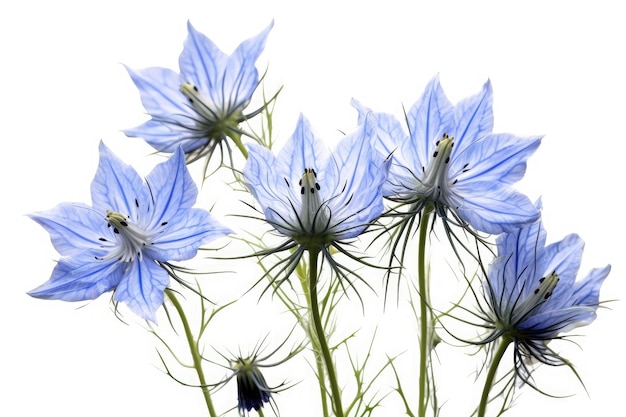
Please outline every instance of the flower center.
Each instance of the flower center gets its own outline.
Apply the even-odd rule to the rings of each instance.
[[[430,162],[426,168],[423,167],[424,174],[423,178],[417,186],[415,191],[432,201],[439,201],[445,198],[448,189],[447,180],[447,169],[449,165],[450,156],[454,145],[454,138],[444,134],[442,139],[438,142]]]
[[[322,204],[319,193],[320,187],[316,180],[317,176],[315,170],[311,168],[306,168],[299,182],[301,189],[302,207],[300,217],[303,229],[313,235],[320,234],[328,229],[330,218],[328,207]]]
[[[202,118],[202,124],[209,129],[209,136],[213,138],[221,138],[224,133],[228,134],[228,132],[237,127],[239,123],[243,118],[241,111],[234,111],[237,109],[232,109],[227,105],[220,106],[216,105],[199,91],[197,87],[186,82],[181,85],[180,90],[187,98],[194,109]]]
[[[117,259],[123,262],[130,262],[134,261],[135,257],[140,257],[144,247],[152,244],[153,233],[148,233],[136,225],[129,222],[129,216],[125,216],[120,213],[106,210],[106,219],[108,227],[112,227],[118,241],[119,245],[102,259]],[[101,241],[106,241],[106,238],[100,238]]]
[[[210,101],[205,98],[199,91],[197,87],[189,83],[186,82],[181,85],[180,90],[188,99],[192,107],[208,121],[215,122],[221,119],[217,109],[210,105]]]
[[[523,300],[517,300],[512,308],[510,322],[513,323],[517,323],[524,319],[524,318],[541,304],[550,298],[559,280],[559,278],[556,272],[552,272],[551,274],[540,279],[538,287]]]

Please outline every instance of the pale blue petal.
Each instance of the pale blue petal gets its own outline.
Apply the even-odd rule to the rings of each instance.
[[[182,209],[189,209],[195,204],[197,196],[197,188],[187,169],[183,152],[179,147],[168,160],[155,166],[155,168],[146,176],[146,181],[152,194],[152,202],[149,207],[151,214],[151,222],[144,225],[150,230],[154,230],[159,225],[164,222],[168,222],[173,223],[178,221],[176,214]]]
[[[223,52],[206,36],[195,29],[189,21],[188,24],[188,36],[184,43],[184,47],[179,59],[179,65],[181,73],[182,82],[188,82],[195,86],[201,91],[205,92],[215,90],[219,90],[221,86],[220,82],[228,60],[228,56]]]
[[[573,330],[574,328],[590,324],[596,317],[596,307],[573,305],[552,309],[552,304],[555,297],[551,296],[549,301],[539,307],[546,307],[538,309],[534,314],[530,315],[521,323],[517,326],[519,330],[528,332],[532,331],[533,338],[537,339],[548,340],[556,337],[560,334]]]
[[[407,115],[407,119],[412,145],[416,152],[417,161],[414,165],[426,167],[437,143],[442,138],[444,133],[452,135],[454,126],[454,107],[448,99],[442,89],[439,81],[439,77],[435,76],[427,85],[423,94],[420,98],[411,108]]]
[[[593,268],[590,272],[584,279],[575,283],[572,295],[575,304],[591,306],[597,306],[599,302],[599,294],[601,286],[611,270],[611,266],[609,265],[602,268]]]
[[[396,165],[413,166],[417,157],[415,146],[410,142],[407,134],[400,123],[394,116],[384,113],[371,113],[368,118],[375,126],[374,143],[375,149],[385,158],[392,155]]]
[[[508,233],[500,234],[496,240],[498,258],[490,267],[488,275],[491,287],[495,289],[494,292],[499,295],[506,294],[505,299],[516,299],[520,293],[524,297],[536,288],[535,280],[542,276],[543,269],[540,263],[543,258],[543,254],[546,237],[546,233],[541,222],[537,221],[528,226],[515,229]],[[536,205],[538,210],[541,205]]]
[[[456,190],[463,198],[463,205],[457,208],[457,212],[459,216],[477,230],[491,234],[498,234],[504,232],[509,232],[536,221],[540,216],[540,212],[530,201],[526,196],[509,187],[500,186],[490,182],[488,183],[473,183],[471,189],[464,189],[461,185]]]
[[[541,261],[545,245],[547,235],[542,223],[543,222],[537,221],[525,227],[517,228],[510,232],[502,234],[496,239],[498,256],[505,256],[508,260],[508,267],[512,269],[510,275],[511,279],[516,279],[519,277],[535,277],[544,272],[544,268],[537,269],[537,263]],[[536,209],[539,210],[541,206],[535,205]]]
[[[28,216],[45,228],[50,235],[51,241],[55,249],[63,256],[72,256],[87,250],[95,250],[104,244],[98,239],[111,233],[107,231],[107,223],[105,219],[105,212],[98,212],[86,205],[77,203],[63,203],[50,210],[38,213],[29,214]],[[98,256],[103,256],[106,252],[100,248]]]
[[[28,293],[33,297],[45,299],[54,299],[66,301],[77,301],[92,300],[116,287],[122,278],[122,268],[116,260],[96,260],[93,256],[85,255],[68,258],[63,258],[57,263],[49,280]]]
[[[575,281],[581,262],[584,249],[584,242],[577,234],[570,234],[560,241],[549,245],[544,249],[545,264],[543,271],[538,271],[545,276],[553,272],[557,273],[559,277],[559,282],[553,293],[556,298],[565,291],[569,292]]]
[[[373,123],[367,120],[354,132],[341,140],[323,172],[332,174],[326,177],[332,178],[335,182],[326,181],[325,185],[336,194],[330,195],[326,192],[323,196],[331,210],[331,224],[341,223],[337,228],[342,231],[339,235],[339,239],[355,237],[360,234],[366,226],[383,213],[382,186],[386,179],[390,164],[390,160],[386,160],[372,148],[372,138],[375,133]],[[322,184],[321,195],[325,188]]]
[[[452,132],[445,132],[454,137],[455,143],[455,152],[460,153],[474,141],[491,132],[493,128],[493,113],[492,109],[493,97],[492,87],[489,80],[484,85],[480,93],[462,100],[454,107],[455,130]]]
[[[368,107],[364,106],[361,102],[353,98],[352,98],[350,104],[356,109],[358,113],[357,124],[360,125],[364,123],[365,122],[365,118],[367,114],[372,113],[372,110]]]
[[[413,192],[409,186],[415,182],[415,177],[412,173],[419,168],[416,168],[418,158],[417,154],[417,150],[413,143],[409,141],[408,137],[399,121],[392,115],[384,113],[375,113],[357,101],[353,99],[352,104],[359,113],[358,121],[359,125],[365,124],[366,118],[371,123],[374,130],[373,139],[373,144],[376,151],[386,158],[390,156],[392,160],[389,175],[389,180],[383,185],[383,194],[386,196],[399,195],[408,192]],[[418,171],[421,172],[421,166]]]
[[[466,147],[464,151],[456,154],[450,165],[449,178],[456,179],[459,183],[473,181],[491,181],[510,184],[520,180],[524,175],[526,168],[526,161],[536,150],[541,142],[541,137],[522,138],[509,134],[490,134],[478,140],[470,146]]]
[[[230,229],[222,225],[210,215],[207,211],[199,209],[193,209],[189,210],[182,210],[175,216],[176,221],[168,224],[163,230],[163,233],[156,238],[152,247],[146,249],[146,252],[151,254],[150,256],[156,259],[162,260],[181,261],[193,258],[196,254],[200,246],[222,236],[232,233]]]
[[[184,125],[177,123],[167,123],[152,119],[137,127],[124,130],[124,134],[130,137],[140,137],[157,150],[166,153],[172,153],[180,146],[186,154],[207,145],[210,139],[206,135],[206,131],[201,128],[196,128],[194,124]]]
[[[238,107],[246,105],[259,83],[258,76],[258,72],[255,65],[258,58],[264,49],[267,37],[270,31],[273,27],[273,20],[263,31],[256,36],[241,43],[229,58],[227,63],[228,69],[224,75],[224,92],[230,92],[230,97],[224,97],[229,107]]]
[[[296,213],[300,213],[301,199],[299,194],[295,194],[294,190],[298,183],[290,179],[290,169],[284,164],[279,163],[274,155],[267,148],[251,142],[248,146],[249,156],[243,170],[244,177],[248,188],[263,210],[267,220],[282,233],[289,235],[288,225],[296,222]],[[295,205],[295,212],[291,205]]]
[[[91,193],[94,210],[106,214],[106,210],[117,212],[132,218],[136,218],[137,212],[137,202],[148,202],[150,197],[142,179],[134,169],[125,163],[110,151],[103,142],[99,143],[100,156],[99,165],[94,179],[91,185]]]
[[[497,311],[499,311],[498,306],[502,300],[501,296],[506,288],[508,293],[518,285],[515,279],[516,270],[514,270],[515,266],[515,255],[513,254],[498,250],[498,257],[488,264],[486,272],[487,279],[483,280],[483,290],[490,305]]]
[[[140,260],[130,263],[124,277],[115,290],[114,301],[125,303],[133,312],[144,319],[156,323],[156,310],[163,304],[164,298],[164,291],[170,280],[168,273],[151,259],[143,256]]]
[[[137,70],[126,67],[128,72],[139,91],[141,95],[142,104],[147,112],[156,121],[165,121],[173,124],[178,123],[184,125],[189,125],[195,118],[196,111],[188,104],[188,99],[184,96],[180,90],[183,81],[181,80],[180,75],[170,69],[155,67]]]
[[[309,121],[302,115],[300,115],[296,128],[292,136],[278,154],[276,158],[279,165],[275,168],[280,172],[285,172],[289,173],[288,179],[293,182],[297,183],[303,175],[305,169],[313,169],[322,177],[317,177],[320,182],[323,178],[324,172],[322,172],[321,167],[325,166],[327,160],[330,153],[325,143],[316,137],[311,128]]]

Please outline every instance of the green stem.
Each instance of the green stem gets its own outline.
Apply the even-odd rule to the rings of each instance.
[[[335,416],[340,417],[344,417],[341,399],[341,392],[338,385],[333,362],[327,342],[319,311],[317,292],[318,273],[317,269],[318,257],[319,251],[313,250],[309,250],[309,276],[310,298],[311,302],[310,306],[314,327],[321,352],[326,368],[331,390],[333,407]],[[323,378],[322,374],[319,378]]]
[[[324,361],[320,353],[319,344],[314,337],[310,337],[311,344],[313,345],[313,351],[317,372],[319,376],[318,381],[320,390],[322,410],[322,417],[329,417],[327,393],[325,382],[325,378]],[[299,312],[299,308],[288,301],[288,297],[282,297],[282,291],[278,285],[275,288],[281,300],[295,316],[299,323],[308,334],[310,334],[310,326],[305,319]],[[306,269],[303,262],[300,262],[296,270],[297,276],[302,288],[303,294],[305,294],[305,298],[310,306],[310,288],[308,284],[309,278],[308,280]]]
[[[477,417],[484,417],[485,415],[487,405],[489,401],[489,395],[490,391],[493,386],[498,366],[509,344],[514,340],[505,336],[501,340],[499,345],[492,359],[483,390],[478,410]]]
[[[432,212],[432,206],[427,206],[424,210],[420,223],[419,231],[418,262],[418,288],[420,299],[420,341],[419,376],[419,392],[418,417],[426,417],[427,404],[429,400],[429,390],[427,390],[427,384],[428,366],[430,359],[431,348],[430,344],[432,339],[430,326],[431,324],[429,302],[430,304],[426,260],[426,241],[428,233],[428,229],[429,219]]]
[[[227,132],[227,134],[232,140],[245,158],[248,159],[248,153],[246,148],[241,139],[241,134],[235,132],[229,133],[231,132]]]
[[[314,354],[318,373],[319,377],[319,381],[322,406],[323,416],[325,417],[329,417],[328,410],[327,395],[327,391],[324,382],[324,378],[325,372],[323,367],[324,363],[322,356],[320,354],[319,343],[313,343],[315,346]]]
[[[200,387],[203,393],[208,411],[211,417],[217,417],[211,398],[202,367],[202,359],[199,351],[198,344],[193,335],[190,326],[183,308],[172,290],[166,288],[165,293],[174,306],[182,322],[189,347],[192,356],[194,367],[198,376]]]

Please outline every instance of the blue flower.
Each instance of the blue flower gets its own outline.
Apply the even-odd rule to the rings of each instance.
[[[493,121],[491,84],[487,82],[480,93],[460,101],[455,107],[451,104],[441,87],[437,76],[427,86],[423,95],[412,107],[406,116],[409,134],[405,133],[400,123],[391,115],[375,112],[374,117],[378,124],[376,146],[385,155],[394,155],[388,179],[384,187],[384,194],[388,199],[408,208],[402,215],[406,218],[413,218],[421,213],[426,206],[432,206],[438,216],[443,219],[447,230],[450,223],[468,229],[468,225],[479,231],[494,234],[510,231],[533,222],[539,218],[539,212],[528,198],[511,187],[513,183],[521,179],[525,171],[527,158],[536,150],[541,141],[540,137],[523,138],[510,134],[492,134]],[[372,111],[353,100],[361,121]]]
[[[133,81],[139,90],[143,104],[151,119],[138,127],[124,131],[127,136],[143,138],[158,151],[172,153],[181,145],[189,163],[206,156],[210,157],[218,146],[222,149],[223,142],[228,136],[242,149],[240,123],[257,114],[260,110],[248,115],[243,113],[259,83],[259,76],[255,64],[265,45],[266,39],[273,23],[256,36],[241,43],[232,55],[225,54],[209,39],[197,31],[188,23],[188,36],[179,59],[180,74],[170,69],[155,67],[138,70],[127,69]]]
[[[205,210],[192,208],[197,196],[197,188],[186,169],[183,152],[178,148],[167,161],[156,166],[144,181],[133,168],[125,164],[101,142],[99,165],[91,187],[92,206],[78,203],[63,203],[48,211],[29,215],[50,233],[52,243],[61,256],[49,280],[29,293],[32,297],[70,301],[92,300],[109,291],[114,291],[113,301],[126,303],[131,310],[144,319],[156,322],[156,310],[163,304],[164,290],[169,285],[169,274],[163,267],[170,261],[182,261],[194,257],[200,245],[231,231],[220,225]]]
[[[363,123],[358,130],[342,139],[332,155],[328,152],[325,144],[314,136],[308,121],[301,115],[293,135],[276,157],[266,148],[253,143],[249,145],[249,157],[243,171],[245,181],[264,212],[265,219],[282,235],[288,238],[277,250],[295,249],[283,270],[288,277],[296,266],[304,251],[321,252],[333,267],[341,268],[330,257],[329,246],[346,253],[341,244],[361,234],[384,211],[382,188],[389,169],[390,161],[383,158],[372,146],[374,130],[370,123]]]
[[[530,376],[529,365],[533,359],[552,365],[562,365],[568,363],[548,347],[548,342],[577,327],[587,325],[594,321],[599,303],[600,287],[610,271],[610,265],[594,269],[582,280],[576,280],[585,244],[577,234],[570,234],[560,241],[546,246],[546,233],[542,224],[539,220],[533,224],[512,232],[502,234],[497,239],[497,258],[489,266],[483,285],[487,306],[481,310],[491,332],[481,343],[489,343],[503,336],[514,343],[516,373],[527,383]]]

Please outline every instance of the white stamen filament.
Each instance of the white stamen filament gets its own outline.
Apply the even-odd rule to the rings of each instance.
[[[553,272],[547,276],[539,279],[539,286],[523,300],[516,302],[512,309],[513,309],[512,314],[510,319],[511,323],[515,323],[527,316],[529,312],[533,311],[539,305],[547,300],[552,294],[554,289],[558,283],[559,278],[556,272]]]
[[[420,183],[415,191],[419,194],[424,195],[432,201],[438,201],[442,199],[441,194],[444,194],[448,191],[447,176],[450,157],[454,144],[454,138],[450,137],[445,133],[442,139],[438,142],[431,161],[425,169],[423,180]]]
[[[142,251],[145,246],[150,245],[154,234],[145,231],[133,224],[129,222],[129,218],[117,212],[106,210],[106,219],[110,227],[113,227],[114,232],[118,238],[119,245],[103,258],[106,259],[117,259],[123,262],[132,262],[136,257],[140,257]]]

